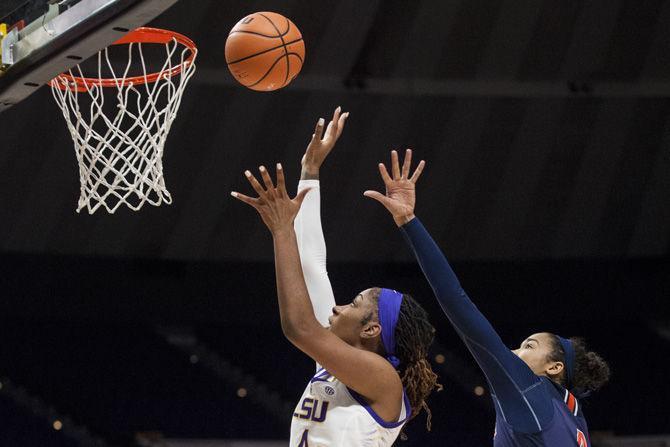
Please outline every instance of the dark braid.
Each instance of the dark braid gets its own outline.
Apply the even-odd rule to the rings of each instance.
[[[424,409],[427,414],[427,430],[431,429],[431,412],[426,402],[427,398],[434,389],[440,391],[443,387],[437,382],[438,376],[433,370],[427,358],[429,349],[434,339],[435,330],[429,321],[427,313],[413,297],[404,293],[395,331],[396,355],[401,360],[400,369],[401,379],[411,406],[412,420]],[[377,299],[381,290],[375,290]]]

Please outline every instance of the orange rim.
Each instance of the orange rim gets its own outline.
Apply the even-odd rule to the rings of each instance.
[[[165,72],[158,72],[140,76],[129,77],[122,80],[111,78],[97,78],[79,77],[64,73],[55,78],[49,82],[49,86],[55,86],[63,90],[69,89],[79,91],[87,91],[89,86],[96,85],[103,87],[108,87],[127,86],[131,84],[136,85],[155,82],[160,77],[171,77],[181,73],[183,67],[187,67],[192,64],[197,52],[197,48],[194,42],[189,38],[179,33],[163,29],[146,27],[141,27],[130,32],[111,45],[118,45],[136,43],[145,43],[166,44],[174,40],[188,48],[190,51],[190,56],[182,63]]]

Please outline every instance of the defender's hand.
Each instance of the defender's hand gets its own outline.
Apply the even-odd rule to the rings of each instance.
[[[415,196],[415,184],[419,178],[424,168],[426,163],[422,160],[410,178],[410,173],[412,154],[411,150],[407,148],[402,170],[400,170],[397,151],[391,151],[392,179],[383,163],[379,163],[379,169],[381,176],[386,188],[386,194],[370,190],[364,192],[365,196],[376,200],[382,204],[391,214],[394,220],[398,226],[402,226],[414,218]]]

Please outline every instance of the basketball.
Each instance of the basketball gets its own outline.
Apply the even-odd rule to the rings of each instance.
[[[225,56],[228,67],[234,78],[245,87],[259,91],[272,91],[285,87],[297,76],[301,69],[304,61],[305,53],[304,41],[300,32],[296,25],[287,18],[277,13],[269,12],[256,12],[245,17],[236,24],[229,33],[225,47]]]

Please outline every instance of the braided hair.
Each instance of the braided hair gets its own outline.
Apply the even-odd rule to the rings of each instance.
[[[435,329],[429,321],[427,312],[423,308],[413,297],[404,293],[395,330],[396,350],[395,354],[400,360],[400,376],[411,407],[412,419],[425,410],[427,414],[426,426],[429,431],[431,427],[431,412],[426,400],[433,390],[441,391],[442,385],[437,382],[438,376],[433,370],[427,358],[429,348],[434,339]],[[378,300],[381,289],[373,288],[373,299]]]

